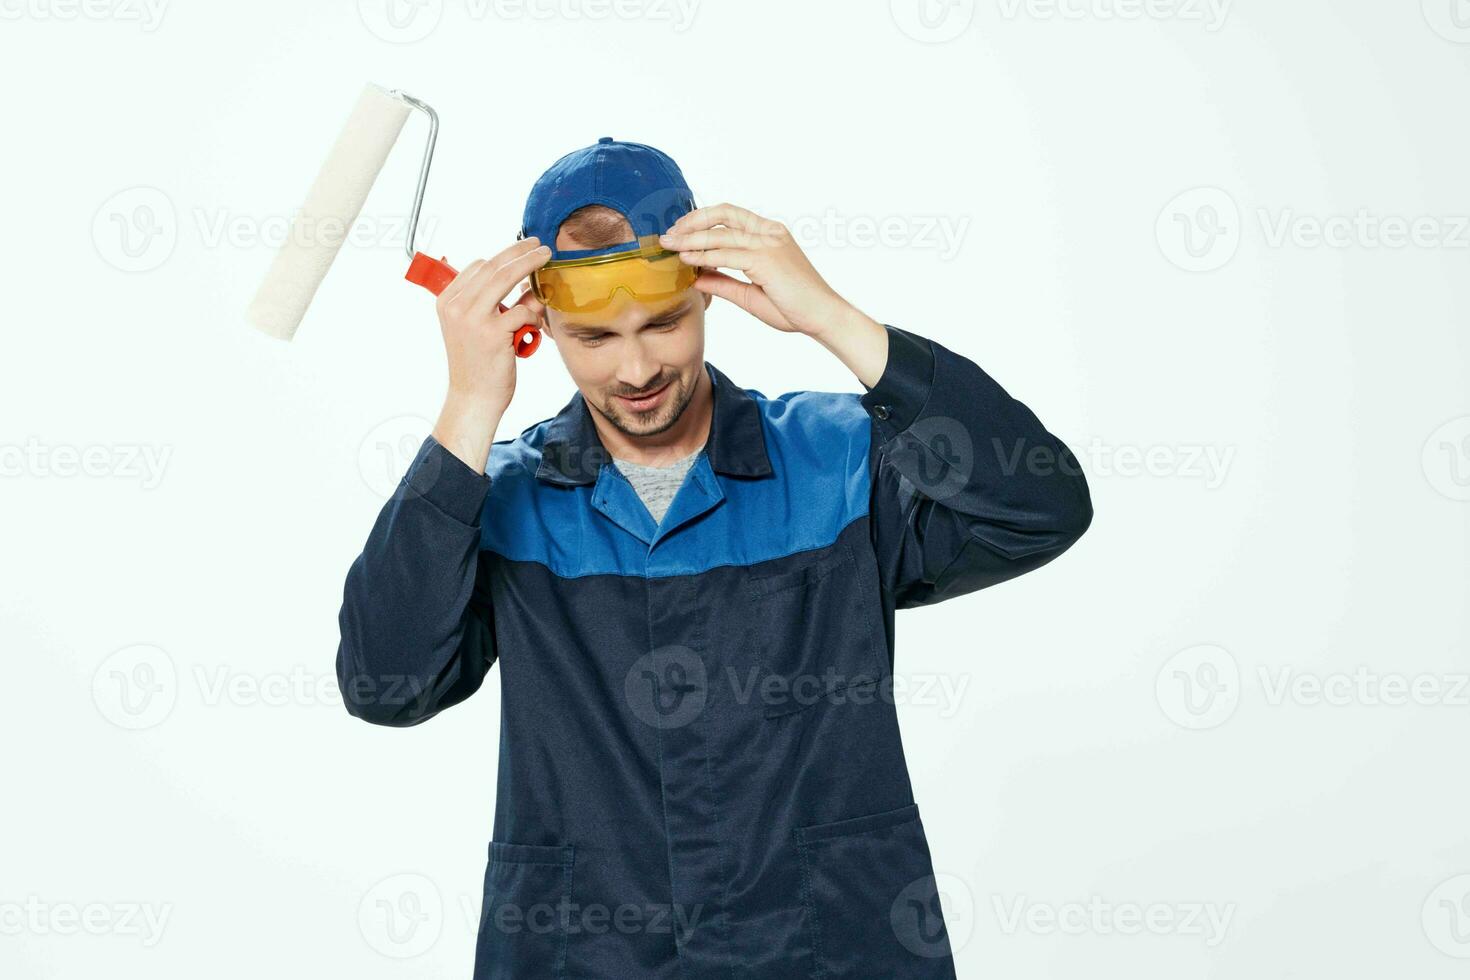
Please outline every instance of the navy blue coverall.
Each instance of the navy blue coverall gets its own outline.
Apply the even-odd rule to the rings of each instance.
[[[892,693],[896,609],[928,605],[987,587],[1044,565],[1079,539],[1093,518],[1089,490],[1073,453],[975,363],[922,336],[886,324],[890,354],[879,382],[863,394],[802,391],[771,398],[736,385],[707,361],[714,395],[710,438],[658,525],[604,449],[580,392],[557,415],[494,445],[482,475],[427,438],[346,577],[336,671],[350,713],[376,725],[413,726],[474,694],[493,662],[501,665],[501,724],[497,789],[474,974],[477,979],[648,978],[934,978],[955,976],[924,831],[912,793]]]

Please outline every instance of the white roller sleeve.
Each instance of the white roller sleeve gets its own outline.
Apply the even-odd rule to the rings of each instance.
[[[412,107],[371,83],[364,90],[294,219],[289,233],[246,313],[255,328],[281,339],[291,340],[313,297],[356,219]]]

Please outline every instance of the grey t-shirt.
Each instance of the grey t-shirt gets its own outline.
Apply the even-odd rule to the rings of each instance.
[[[657,523],[661,522],[672,500],[681,486],[688,471],[705,447],[701,447],[693,453],[662,466],[646,465],[614,457],[614,463],[632,485]]]

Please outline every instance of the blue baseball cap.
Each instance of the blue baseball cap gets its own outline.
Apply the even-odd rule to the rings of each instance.
[[[630,223],[637,239],[666,232],[678,218],[694,209],[693,196],[678,165],[666,153],[645,144],[615,140],[606,135],[595,144],[572,151],[556,161],[533,185],[525,206],[520,238],[535,237],[552,249],[552,260],[588,257],[638,249],[638,240],[595,249],[557,251],[555,242],[560,225],[575,210],[595,203],[619,211]]]

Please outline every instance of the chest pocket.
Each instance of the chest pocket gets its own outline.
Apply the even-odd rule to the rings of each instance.
[[[869,600],[870,590],[862,586],[860,565],[846,540],[840,539],[832,545],[752,567],[744,584],[751,609],[747,633],[760,666],[755,695],[768,719],[798,712],[849,688],[865,687],[864,697],[875,698],[886,660],[880,614]]]

